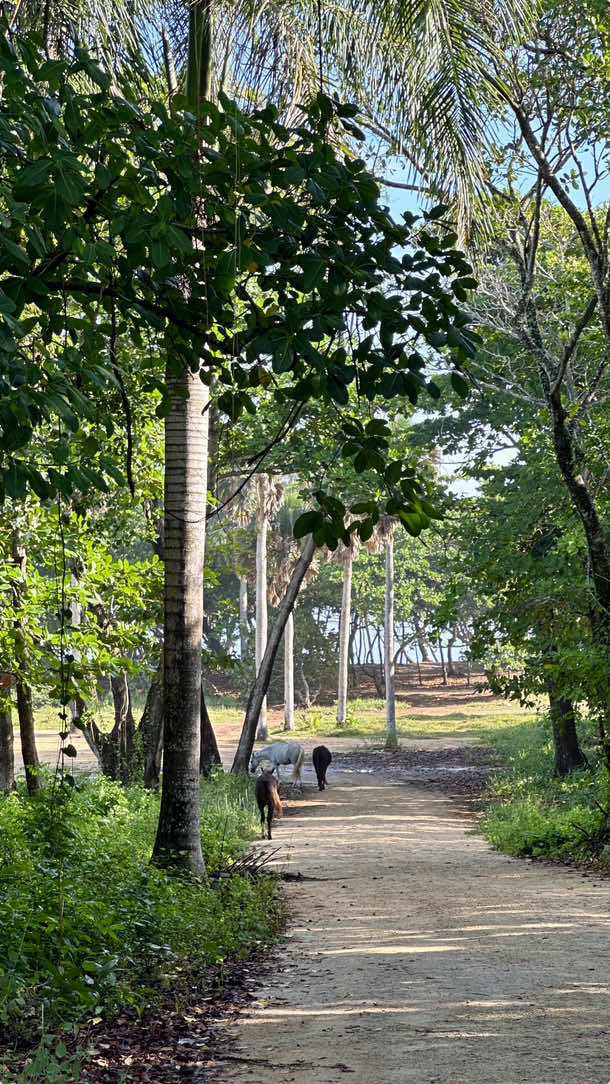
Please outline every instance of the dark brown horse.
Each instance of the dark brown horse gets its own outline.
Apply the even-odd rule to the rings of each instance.
[[[271,825],[274,813],[280,818],[283,812],[278,790],[277,782],[272,771],[264,770],[257,779],[255,789],[255,795],[261,818],[261,838],[265,839],[265,809],[267,809],[267,839],[272,840]]]
[[[314,748],[312,755],[312,759],[318,782],[319,790],[324,790],[326,785],[326,772],[332,760],[332,755],[326,746],[319,746]]]

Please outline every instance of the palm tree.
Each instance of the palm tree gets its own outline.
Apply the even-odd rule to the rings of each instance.
[[[152,859],[160,865],[180,866],[200,876],[204,871],[200,826],[200,759],[204,565],[207,498],[209,388],[201,379],[196,358],[192,370],[183,364],[176,366],[169,341],[165,383],[171,396],[171,409],[165,421],[164,548],[165,587],[164,594],[163,705],[164,760],[160,814]],[[211,57],[207,5],[199,1],[190,8],[189,63],[187,75],[187,101],[196,114],[209,91]]]
[[[336,559],[343,565],[343,582],[339,629],[339,666],[338,683],[337,722],[338,726],[344,726],[347,718],[347,700],[351,606],[352,579],[353,563],[357,557],[360,550],[360,539],[353,532],[350,536],[350,545],[345,545],[340,541],[336,553]]]
[[[283,484],[269,475],[262,473],[255,476],[257,502],[256,521],[257,527],[256,556],[256,623],[255,662],[256,674],[258,675],[267,643],[267,536],[270,522],[281,504],[284,490]],[[261,706],[256,738],[263,740],[268,739],[266,696]]]
[[[312,0],[299,4],[257,0],[214,0],[214,92],[222,90],[249,104],[275,102],[289,122],[298,115],[298,103],[323,85],[326,90],[362,104],[361,125],[383,146],[385,154],[396,155],[408,164],[411,176],[401,187],[413,188],[438,201],[453,203],[465,224],[472,211],[473,195],[485,185],[485,163],[489,160],[490,108],[502,107],[500,87],[494,78],[502,64],[503,49],[520,38],[536,5],[534,0],[400,0],[391,6],[368,0],[337,0],[331,5]],[[183,8],[173,0],[160,0],[149,17],[158,28],[172,27],[172,44],[179,55],[184,49]]]
[[[394,618],[394,536],[397,522],[389,516],[382,516],[379,521],[371,538],[365,543],[367,551],[372,554],[384,552],[385,562],[384,642],[384,669],[386,716],[386,737],[385,748],[391,750],[397,747],[395,700]]]
[[[384,619],[384,660],[386,715],[386,736],[385,749],[393,749],[397,747],[395,697],[394,623],[394,538],[395,524],[387,517],[383,517],[378,526],[380,534],[384,541],[385,559],[385,596]]]
[[[207,37],[211,63],[206,68],[207,88],[214,96],[220,89],[249,104],[276,103],[288,121],[298,115],[298,103],[323,85],[326,90],[362,105],[361,123],[371,137],[409,166],[408,182],[388,182],[416,190],[438,202],[452,203],[465,224],[472,211],[473,195],[485,185],[485,164],[490,158],[491,113],[501,114],[503,51],[523,37],[536,9],[536,0],[400,0],[391,6],[368,0],[339,0],[331,5],[312,0],[299,4],[257,0],[214,0],[188,5],[182,0],[116,0],[109,5],[97,0],[45,0],[17,0],[11,22],[42,31],[49,52],[60,56],[74,40],[95,45],[112,71],[128,60],[131,79],[138,70],[154,79],[173,51],[185,72],[189,67],[189,11]]]

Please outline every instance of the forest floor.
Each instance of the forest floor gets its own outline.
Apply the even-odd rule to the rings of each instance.
[[[273,840],[256,846],[275,851],[271,863],[283,876],[288,919],[285,942],[263,959],[227,973],[220,1002],[214,994],[203,1004],[137,1023],[129,1014],[94,1037],[98,1053],[82,1081],[221,1082],[239,1084],[331,1084],[348,1079],[367,1084],[610,1084],[610,985],[608,966],[610,880],[599,872],[503,857],[474,832],[478,792],[498,766],[493,753],[464,736],[402,739],[397,753],[386,753],[351,738],[307,738],[303,789],[282,783],[285,816],[275,826]],[[322,741],[334,751],[327,790],[318,792],[311,765],[311,748]],[[230,764],[239,728],[221,723],[217,731],[224,762]],[[434,712],[432,690],[419,710]],[[439,715],[450,706],[440,696]]]

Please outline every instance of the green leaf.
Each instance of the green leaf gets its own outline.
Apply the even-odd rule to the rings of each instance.
[[[318,255],[312,254],[305,254],[299,257],[299,262],[303,269],[303,288],[305,292],[309,292],[319,285],[323,281],[326,264]]]
[[[5,489],[8,496],[16,500],[24,497],[26,492],[27,480],[26,468],[22,463],[12,460],[4,471],[4,475],[3,480]]]
[[[311,510],[298,517],[294,525],[293,534],[296,539],[300,539],[306,535],[319,531],[322,527],[323,523],[323,517],[321,512],[315,510]]]
[[[19,265],[24,268],[29,268],[30,264],[30,257],[26,251],[10,239],[0,233],[0,244],[5,251],[8,252]]]
[[[450,380],[453,388],[461,398],[465,398],[469,395],[470,389],[467,380],[458,372],[454,370],[450,375]]]

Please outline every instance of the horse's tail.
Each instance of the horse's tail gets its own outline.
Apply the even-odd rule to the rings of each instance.
[[[305,754],[304,748],[301,748],[299,755],[295,763],[294,762],[292,777],[294,781],[301,781],[301,770]]]
[[[264,772],[257,780],[255,790],[255,794],[257,803],[261,812],[267,804],[271,805],[275,814],[279,817],[283,816],[283,811],[276,781],[270,773]]]
[[[269,783],[268,793],[275,813],[277,817],[283,817],[283,810],[277,785],[274,780]]]

